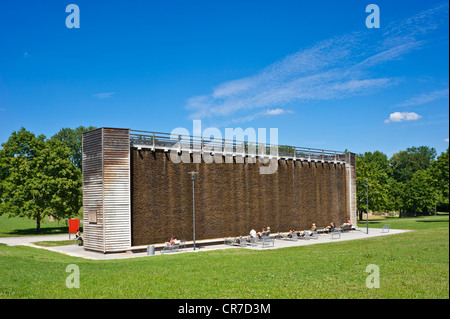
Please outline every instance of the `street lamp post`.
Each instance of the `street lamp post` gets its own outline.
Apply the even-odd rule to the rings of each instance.
[[[367,208],[366,215],[366,219],[367,235],[369,232],[368,222],[369,206],[369,199],[368,195],[369,181],[368,179],[365,179],[366,185],[366,210]]]
[[[193,204],[193,247],[194,251],[196,250],[195,233],[195,177],[198,173],[194,171],[189,172],[190,176],[191,174],[192,182],[192,186]]]

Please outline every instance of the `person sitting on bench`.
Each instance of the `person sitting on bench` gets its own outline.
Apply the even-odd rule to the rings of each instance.
[[[348,230],[352,229],[352,224],[350,220],[347,221],[347,222],[342,225],[342,230]]]
[[[324,231],[329,232],[333,232],[335,228],[335,223],[333,222],[332,221],[330,225],[325,227],[324,230]]]
[[[263,227],[262,231],[257,233],[258,238],[260,239],[264,236],[267,236],[265,235],[266,233],[266,229],[264,228]]]
[[[81,236],[80,231],[78,228],[76,235],[76,242],[80,242],[79,243],[78,245],[82,246],[83,244],[83,238]]]
[[[295,232],[294,230],[290,230],[288,235],[287,236],[288,238],[292,238],[294,236]]]
[[[343,224],[342,227],[347,226],[352,226],[352,224],[350,220],[349,220]]]
[[[175,243],[177,239],[175,238],[177,237],[172,236],[170,240],[171,241],[164,243],[168,246],[173,246]]]

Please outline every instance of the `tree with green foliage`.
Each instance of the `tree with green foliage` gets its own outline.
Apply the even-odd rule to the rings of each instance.
[[[387,184],[388,192],[388,197],[387,210],[390,211],[396,211],[400,213],[399,216],[400,217],[402,216],[402,212],[404,209],[403,201],[404,197],[402,195],[404,191],[404,187],[405,187],[404,183],[396,181],[392,176],[388,180],[388,186]]]
[[[438,204],[441,209],[448,211],[449,209],[449,148],[447,148],[446,152],[442,152],[432,164],[431,167],[431,172],[432,176],[436,179],[439,195],[439,199]]]
[[[281,156],[294,156],[295,149],[294,148],[294,147],[287,145],[280,145],[278,148],[278,154]]]
[[[37,137],[32,133],[23,128],[17,132],[13,132],[7,142],[2,144],[0,152],[0,170],[2,175],[0,201],[0,214],[6,213],[10,216],[18,216],[31,218],[36,220],[37,232],[40,232],[40,224],[45,216],[52,216],[58,219],[66,218],[78,213],[81,206],[81,174],[79,169],[71,162],[69,149],[63,143],[53,139],[45,140],[45,136],[41,135]]]
[[[433,175],[431,169],[427,169],[423,170],[420,170],[414,173],[413,177],[405,183],[404,189],[402,193],[402,201],[404,209],[409,212],[413,212],[416,216],[417,213],[422,214],[427,214],[433,211],[440,198],[437,180]]]
[[[96,127],[90,126],[88,127],[80,126],[74,129],[68,128],[63,128],[56,134],[50,138],[63,142],[70,150],[70,159],[81,171],[82,167],[82,134],[85,132],[96,129]]]
[[[22,156],[28,160],[32,160],[37,154],[40,149],[42,149],[45,139],[45,135],[40,135],[37,137],[32,133],[27,131],[23,128],[18,132],[13,132],[6,143],[2,144],[2,148],[0,151],[0,181],[5,179],[6,177],[10,175],[9,162],[7,161],[9,158]]]
[[[392,169],[390,166],[389,160],[386,154],[383,153],[379,151],[376,151],[372,152],[366,152],[362,155],[358,156],[363,158],[365,162],[370,163],[378,170],[390,176],[392,175]]]
[[[369,186],[369,210],[376,211],[384,211],[388,209],[389,203],[389,168],[387,156],[377,150],[375,153],[368,152],[358,155],[356,159],[356,163],[357,175],[356,179],[357,187],[357,204],[360,221],[362,218],[362,213],[367,212],[366,179],[368,180]]]
[[[405,183],[410,180],[413,176],[415,172],[426,169],[430,167],[432,162],[436,156],[436,151],[434,148],[426,146],[422,146],[418,147],[412,147],[408,148],[404,151],[400,151],[396,153],[390,158],[389,162],[392,168],[392,176],[399,182]]]

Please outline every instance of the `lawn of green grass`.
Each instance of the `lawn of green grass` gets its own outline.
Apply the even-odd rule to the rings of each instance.
[[[36,221],[28,218],[22,217],[11,217],[10,218],[8,214],[0,215],[0,237],[26,236],[31,235],[36,235]],[[40,235],[53,234],[51,235],[60,234],[68,234],[68,223],[65,219],[58,222],[54,221],[50,222],[47,217],[41,222],[40,229]],[[74,218],[80,218],[79,216]]]
[[[437,216],[424,216],[403,218],[393,217],[386,217],[382,219],[369,220],[369,228],[382,228],[386,224],[390,224],[390,228],[395,229],[409,229],[418,230],[422,229],[435,228],[432,226],[438,226],[438,223],[448,223],[449,219],[449,213],[438,213]],[[365,220],[361,221],[358,221],[358,227],[362,228],[366,228],[366,221]]]
[[[38,246],[47,247],[51,247],[67,245],[74,245],[75,243],[75,239],[71,239],[73,240],[55,241],[42,241],[34,242],[33,244]]]
[[[330,243],[263,251],[232,249],[193,253],[149,256],[122,260],[92,261],[29,247],[0,245],[0,298],[444,298],[449,299],[449,217],[444,216],[410,219],[388,219],[371,223],[371,227],[379,227],[388,222],[392,228],[413,229],[413,232],[354,241]],[[380,288],[367,289],[365,282],[368,275],[365,270],[369,264],[376,264],[380,270]],[[65,284],[68,274],[65,267],[70,264],[76,264],[80,270],[80,288],[68,289]]]

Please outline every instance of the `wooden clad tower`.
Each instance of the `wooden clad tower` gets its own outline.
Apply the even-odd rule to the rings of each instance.
[[[130,129],[101,128],[83,134],[83,148],[82,152],[83,166],[83,218],[84,248],[105,253],[129,250],[131,246],[130,171]]]

